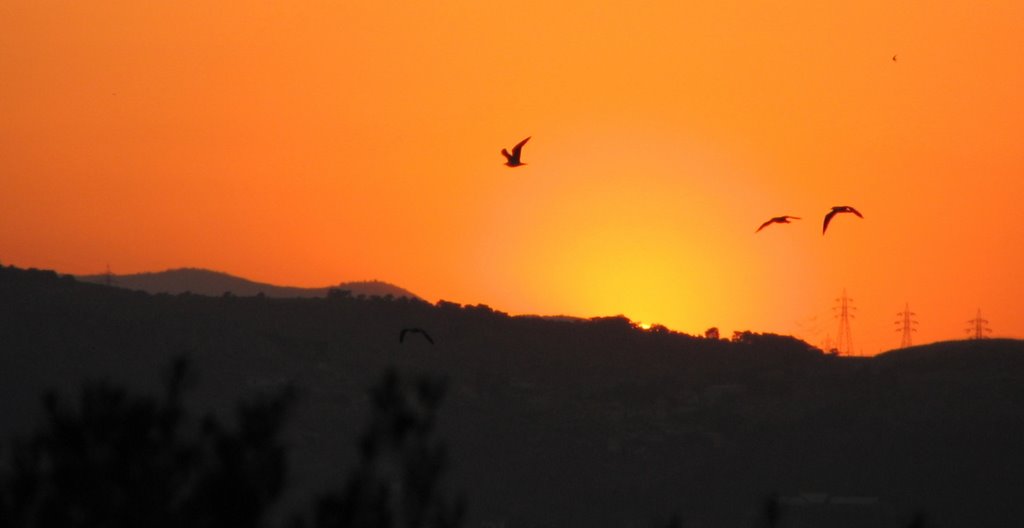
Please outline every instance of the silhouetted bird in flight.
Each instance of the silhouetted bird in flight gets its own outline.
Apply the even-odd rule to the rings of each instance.
[[[400,333],[400,343],[403,343],[406,335],[410,333],[417,333],[423,335],[426,340],[432,345],[434,344],[434,341],[428,333],[424,330],[420,328],[403,328]]]
[[[521,162],[521,152],[523,147],[532,136],[524,139],[514,146],[511,155],[506,149],[502,149],[501,153],[507,160],[505,165],[511,167],[516,167],[521,165],[525,165],[525,163]]]
[[[897,62],[897,55],[893,55],[892,57],[892,61],[895,62]]]
[[[790,219],[802,219],[798,217],[786,215],[772,218],[761,225],[755,232],[755,233],[760,231],[769,225],[773,223],[790,223]]]
[[[828,227],[830,222],[835,215],[841,213],[854,213],[858,218],[863,218],[862,214],[852,207],[848,206],[834,206],[829,213],[827,213],[824,219],[822,235],[824,235]]]

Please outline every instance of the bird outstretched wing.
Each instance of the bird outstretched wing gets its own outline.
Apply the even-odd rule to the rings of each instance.
[[[833,210],[826,214],[824,219],[822,233],[824,235],[831,220],[836,215],[838,211]]]
[[[512,154],[514,157],[519,158],[521,155],[521,151],[524,145],[530,140],[532,136],[524,139],[518,143],[513,147]]]
[[[434,341],[430,335],[424,330],[420,328],[403,328],[400,332],[400,343],[403,343],[406,335],[410,333],[417,333],[423,335],[426,340],[432,345],[434,344]]]
[[[800,219],[802,218],[788,215],[783,215],[785,216],[774,217],[763,223],[755,232],[755,233],[760,231],[769,225],[773,223],[788,223],[792,219]]]

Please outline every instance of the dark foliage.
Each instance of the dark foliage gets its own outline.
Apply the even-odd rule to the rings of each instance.
[[[736,331],[732,338],[732,342],[754,348],[763,353],[776,353],[798,355],[809,357],[819,356],[822,351],[794,337],[768,333],[757,333],[749,331]],[[716,336],[718,329],[714,329]]]
[[[238,406],[236,427],[226,427],[211,415],[195,422],[183,408],[182,397],[188,371],[186,362],[178,360],[170,370],[162,397],[137,396],[108,383],[89,384],[82,390],[77,408],[66,404],[55,391],[44,396],[46,426],[30,438],[15,441],[10,466],[0,482],[0,526],[45,527],[174,527],[260,526],[263,515],[283,489],[285,470],[285,451],[277,438],[292,396],[287,392]]]
[[[286,467],[285,450],[279,439],[294,394],[290,389],[238,405],[236,427],[227,427],[210,414],[196,421],[183,406],[183,394],[189,375],[187,362],[178,359],[170,369],[162,397],[139,396],[108,383],[94,383],[83,387],[77,408],[69,406],[54,391],[45,395],[46,426],[30,438],[15,440],[8,467],[0,475],[0,527],[267,527],[267,514],[284,491]],[[458,528],[465,512],[464,502],[450,502],[440,495],[439,484],[447,463],[446,449],[432,438],[436,413],[447,384],[425,377],[407,383],[391,368],[371,391],[373,409],[367,429],[360,439],[361,459],[342,492],[323,495],[315,505],[312,525],[318,528]],[[306,521],[297,516],[292,523],[301,527]]]
[[[342,492],[325,495],[317,501],[313,526],[319,528],[456,528],[462,524],[465,510],[464,501],[446,501],[438,487],[448,459],[446,449],[431,438],[435,425],[436,412],[446,387],[444,381],[421,378],[413,384],[403,382],[396,369],[388,369],[379,384],[371,391],[372,417],[368,428],[360,438],[360,461]]]

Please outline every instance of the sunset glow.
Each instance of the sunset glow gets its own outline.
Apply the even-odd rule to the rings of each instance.
[[[353,2],[48,2],[9,0],[0,11],[0,263],[70,273],[137,273],[192,265],[282,285],[319,286],[366,278],[388,281],[430,300],[482,304],[514,314],[600,316],[621,314],[696,335],[717,326],[725,337],[738,330],[793,334],[819,347],[838,330],[833,308],[844,287],[855,301],[854,350],[872,355],[901,343],[893,324],[907,302],[920,322],[917,343],[960,338],[980,307],[997,337],[1023,337],[1024,181],[1024,2],[715,2],[518,2],[513,5],[470,1],[423,3]],[[507,168],[500,151],[528,136],[521,167]],[[865,216],[840,215],[822,236],[822,218],[835,205],[853,205]],[[781,214],[802,218],[753,233],[762,222]]]

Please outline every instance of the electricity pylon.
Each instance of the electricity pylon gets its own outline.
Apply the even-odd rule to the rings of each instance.
[[[975,318],[967,321],[970,326],[966,330],[967,334],[971,334],[970,339],[983,339],[987,337],[985,334],[993,331],[987,326],[988,320],[982,318],[980,307]]]
[[[906,348],[912,346],[912,341],[911,337],[912,333],[918,331],[914,326],[918,324],[918,320],[912,319],[917,313],[909,311],[909,303],[905,303],[905,308],[903,312],[896,313],[899,318],[895,323],[897,325],[902,325],[901,328],[897,328],[896,331],[901,331],[902,333],[900,348]]]
[[[852,354],[853,348],[852,334],[849,320],[855,316],[852,313],[856,308],[852,306],[853,299],[847,297],[845,287],[841,297],[836,299],[837,306],[833,307],[833,311],[837,311],[836,316],[839,320],[839,327],[836,344],[836,349],[840,355],[848,355]]]
[[[103,283],[107,286],[113,286],[115,283],[109,264],[107,264],[106,269],[104,276]]]

